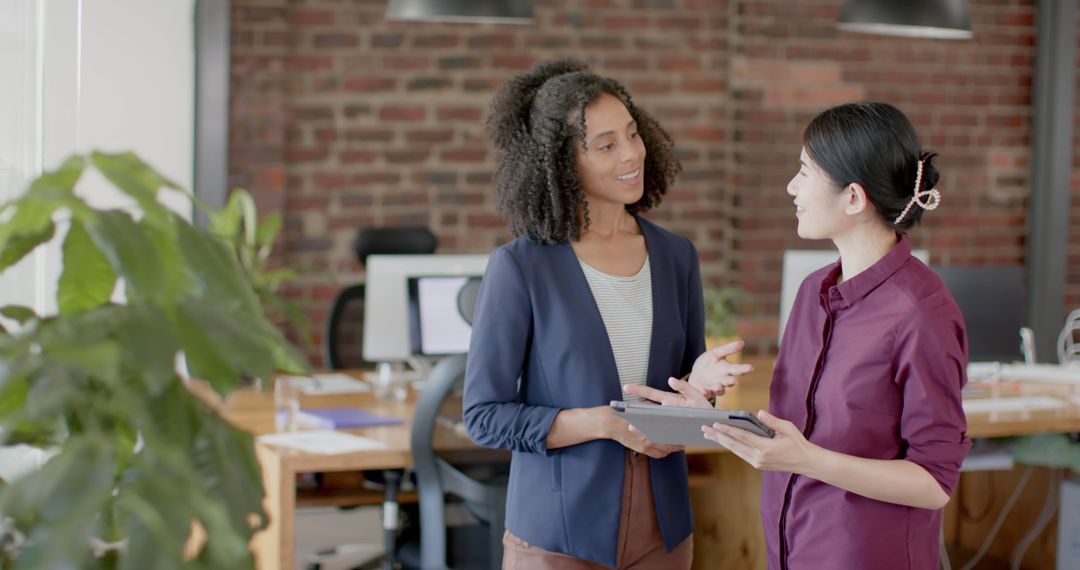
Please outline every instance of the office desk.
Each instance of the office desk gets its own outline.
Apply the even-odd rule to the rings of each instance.
[[[253,544],[257,567],[264,570],[294,568],[294,520],[296,505],[296,475],[303,473],[400,469],[411,466],[410,433],[416,394],[411,391],[405,402],[378,401],[371,392],[316,396],[301,395],[301,405],[305,407],[358,407],[377,414],[401,418],[402,424],[361,429],[341,430],[385,443],[384,449],[337,455],[312,454],[256,443],[256,453],[263,472],[263,481],[266,494],[265,506],[270,519],[269,527],[254,537]],[[272,393],[253,390],[240,390],[232,394],[223,407],[224,416],[235,425],[256,435],[274,432],[274,409]],[[437,426],[434,446],[443,455],[456,462],[480,461],[500,452],[480,448],[471,442],[466,435],[446,426]]]
[[[257,444],[256,450],[263,472],[267,511],[271,518],[270,527],[255,537],[253,544],[260,570],[293,568],[293,523],[296,501],[295,481],[297,473],[406,468],[413,463],[409,447],[409,432],[415,395],[400,403],[378,401],[369,393],[301,398],[304,406],[357,406],[379,414],[402,418],[402,425],[347,431],[385,442],[387,449],[340,455],[314,455]],[[736,457],[716,448],[688,448],[691,477],[691,498],[697,522],[695,534],[695,567],[763,568],[766,560],[758,515],[761,475]],[[1064,409],[973,414],[967,419],[970,437],[994,437],[1080,431],[1080,407],[1074,404]],[[247,390],[235,392],[225,404],[224,415],[237,426],[256,434],[273,432],[273,394]],[[747,359],[756,369],[717,401],[720,408],[756,410],[766,408],[773,363],[772,357]],[[435,438],[436,449],[456,461],[482,460],[493,452],[476,447],[464,434],[440,425]],[[1036,395],[1053,395],[1066,399],[1080,393],[1077,387],[1029,383],[1003,383],[985,388],[982,398],[1003,398]]]

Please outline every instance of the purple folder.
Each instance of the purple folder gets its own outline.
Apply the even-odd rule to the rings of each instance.
[[[400,418],[375,414],[356,407],[337,407],[335,408],[303,408],[302,412],[321,418],[328,422],[327,429],[361,428],[400,424],[404,422]]]

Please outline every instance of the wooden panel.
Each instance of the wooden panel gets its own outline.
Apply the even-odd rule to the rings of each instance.
[[[952,559],[962,564],[979,548],[1020,480],[1026,467],[1019,465],[1011,471],[993,471],[964,473],[952,500],[957,504],[946,527],[946,538],[951,550],[962,551],[964,555],[960,560]],[[975,568],[1008,567],[1015,547],[1033,526],[1051,490],[1051,482],[1055,480],[1052,469],[1037,467],[1033,471],[1028,483],[989,548],[986,561]],[[1057,518],[1055,514],[1027,551],[1021,568],[1033,570],[1042,570],[1055,568],[1057,537]]]
[[[732,568],[749,570],[766,568],[767,560],[759,513],[759,499],[762,483],[762,474],[731,453],[714,453],[706,455],[691,456],[691,474],[695,482],[690,492],[695,517],[694,548],[694,569]]]

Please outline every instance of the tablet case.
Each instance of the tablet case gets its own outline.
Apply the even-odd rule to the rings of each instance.
[[[739,410],[722,410],[702,408],[691,408],[611,401],[610,405],[615,413],[643,433],[647,438],[656,443],[691,446],[724,447],[719,444],[705,438],[701,430],[701,426],[721,423],[742,429],[763,437],[773,437],[775,432],[760,422],[751,412]]]

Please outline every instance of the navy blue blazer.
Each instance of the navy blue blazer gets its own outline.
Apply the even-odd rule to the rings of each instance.
[[[550,451],[545,442],[557,413],[564,409],[601,406],[622,398],[620,381],[604,323],[573,249],[568,243],[545,245],[519,238],[493,251],[478,296],[466,373],[463,415],[470,435],[479,445],[512,450],[506,517],[506,529],[529,544],[610,566],[615,566],[625,464],[625,447],[612,440],[598,440]],[[687,374],[704,347],[702,287],[697,253],[690,241],[639,218],[649,255],[652,280],[653,320],[647,384],[668,391],[667,378]],[[679,452],[660,460],[650,459],[653,492],[660,530],[669,553],[692,533],[685,453]]]

